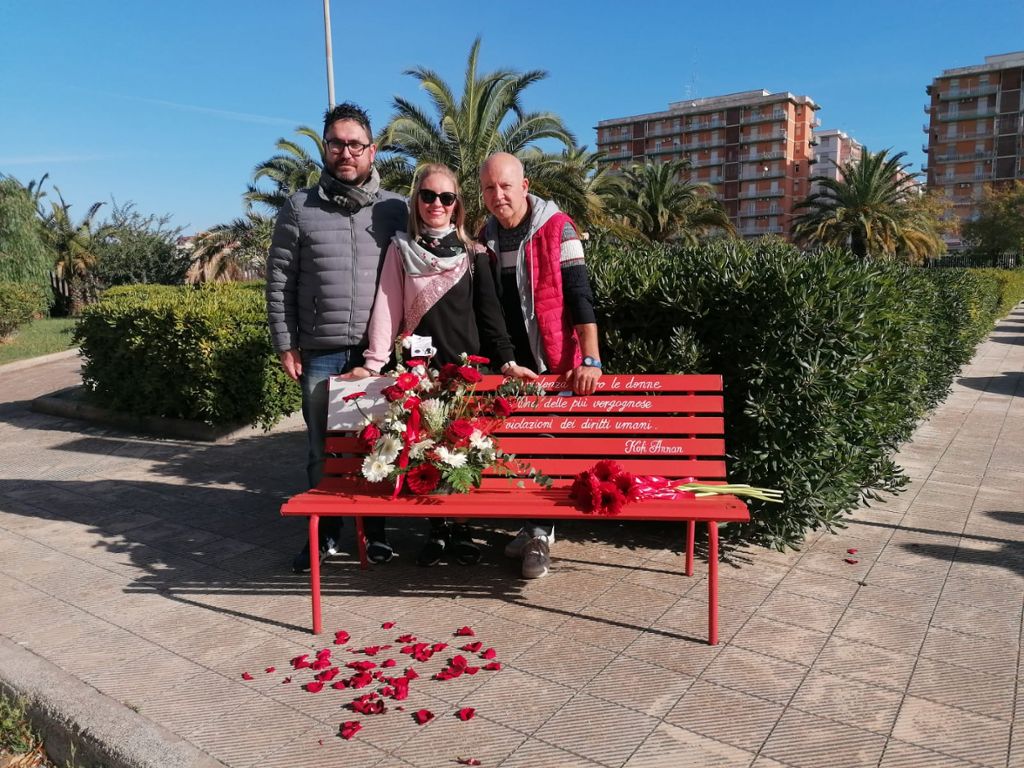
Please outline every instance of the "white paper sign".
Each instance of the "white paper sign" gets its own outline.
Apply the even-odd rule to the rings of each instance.
[[[366,424],[366,417],[382,417],[386,410],[388,404],[382,393],[383,389],[397,381],[394,377],[381,376],[354,380],[346,380],[336,376],[330,378],[327,427],[328,431],[359,431]],[[346,401],[344,397],[363,392],[359,397]]]

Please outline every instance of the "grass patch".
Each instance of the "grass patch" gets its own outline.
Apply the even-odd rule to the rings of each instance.
[[[24,702],[14,700],[5,695],[0,694],[0,765],[20,766],[30,766],[45,765],[41,742],[29,723],[26,715]]]
[[[73,318],[42,318],[22,327],[14,338],[0,345],[0,365],[16,361],[45,355],[66,350],[73,346],[71,331],[77,321]]]

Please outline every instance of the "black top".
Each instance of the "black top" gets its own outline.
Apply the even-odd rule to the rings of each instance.
[[[437,352],[432,362],[439,366],[448,363],[459,363],[462,352],[489,357],[495,370],[505,363],[513,360],[525,364],[514,356],[513,347],[502,314],[486,252],[471,256],[470,267],[459,281],[434,304],[423,317],[415,330],[416,335],[430,336]],[[472,305],[473,312],[466,311]]]

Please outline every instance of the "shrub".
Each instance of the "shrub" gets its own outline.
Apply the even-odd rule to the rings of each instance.
[[[48,305],[48,294],[41,286],[33,283],[15,282],[0,282],[0,341],[12,336],[19,328],[29,322],[37,315],[45,312]]]
[[[971,270],[971,271],[992,276],[999,283],[999,300],[996,318],[1005,317],[1014,306],[1024,299],[1024,268],[1010,269],[1001,269],[990,268]]]
[[[944,396],[959,366],[968,358],[987,314],[992,312],[992,280],[964,273],[942,276],[892,263],[863,261],[839,250],[802,254],[778,240],[753,243],[719,241],[694,248],[655,247],[623,248],[598,241],[589,252],[602,337],[602,355],[611,371],[712,372],[724,375],[731,479],[785,490],[785,505],[753,504],[753,522],[739,532],[776,547],[797,544],[809,529],[841,527],[843,515],[881,491],[895,491],[907,480],[890,456],[910,435],[918,419]]]
[[[108,289],[100,302],[85,309],[74,335],[84,357],[83,381],[93,400],[106,407],[136,415],[198,420],[212,425],[256,423],[268,428],[283,416],[300,408],[300,389],[285,375],[270,345],[262,283],[207,285],[199,289],[153,285],[124,286]]]

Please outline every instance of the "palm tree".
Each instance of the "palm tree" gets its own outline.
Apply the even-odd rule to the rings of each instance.
[[[256,204],[261,204],[275,212],[279,211],[290,195],[300,190],[317,184],[324,165],[324,148],[322,136],[310,126],[298,126],[294,132],[311,140],[315,146],[316,156],[308,152],[296,141],[280,137],[275,144],[280,153],[260,163],[253,169],[253,182],[249,184],[243,198],[249,208]],[[273,181],[274,188],[268,191],[256,185],[263,177]]]
[[[470,49],[461,97],[457,98],[449,85],[433,70],[419,66],[404,73],[415,78],[428,95],[434,110],[433,115],[400,96],[394,99],[395,114],[377,139],[382,151],[392,155],[381,159],[382,184],[391,189],[409,191],[415,168],[428,163],[442,163],[455,171],[462,189],[468,225],[473,230],[481,224],[485,214],[479,188],[478,170],[488,156],[496,152],[507,152],[521,157],[541,139],[556,139],[571,151],[575,145],[574,137],[558,116],[549,112],[525,112],[520,101],[526,88],[548,76],[542,69],[523,72],[505,69],[483,74],[477,72],[481,41],[478,37]],[[541,179],[531,177],[532,184]]]
[[[245,218],[238,218],[227,224],[220,224],[197,236],[192,257],[192,263],[185,277],[186,283],[197,284],[208,282],[227,282],[250,278],[264,271],[266,258],[270,245],[274,224],[274,217],[249,211]]]
[[[634,165],[623,174],[620,190],[613,200],[611,209],[625,227],[647,240],[657,242],[671,241],[696,244],[700,238],[715,230],[733,233],[734,229],[723,206],[714,196],[713,189],[709,184],[692,182],[685,178],[690,170],[689,161],[673,160],[665,163],[647,163]]]
[[[615,223],[610,214],[614,201],[622,196],[622,178],[611,171],[609,166],[602,163],[603,152],[591,152],[584,146],[565,150],[557,155],[532,148],[525,151],[521,155],[532,192],[544,198],[556,200],[563,211],[570,215],[584,231],[596,227],[615,230]]]
[[[103,203],[93,203],[83,218],[76,223],[70,215],[70,206],[63,198],[59,188],[53,187],[59,201],[51,201],[51,211],[43,218],[44,232],[48,245],[56,255],[54,270],[58,278],[66,280],[68,286],[69,314],[77,316],[85,305],[96,298],[96,281],[93,272],[98,262],[97,247],[101,233],[93,227],[95,217]]]
[[[839,166],[839,180],[819,175],[811,180],[819,185],[819,189],[797,204],[796,209],[806,211],[795,218],[794,234],[798,240],[815,246],[848,247],[858,257],[877,256],[892,257],[901,251],[914,260],[941,250],[942,244],[935,220],[923,213],[921,207],[912,204],[916,194],[918,174],[909,172],[901,162],[906,153],[901,152],[890,157],[888,148],[873,154],[865,147],[860,161],[851,161]]]

